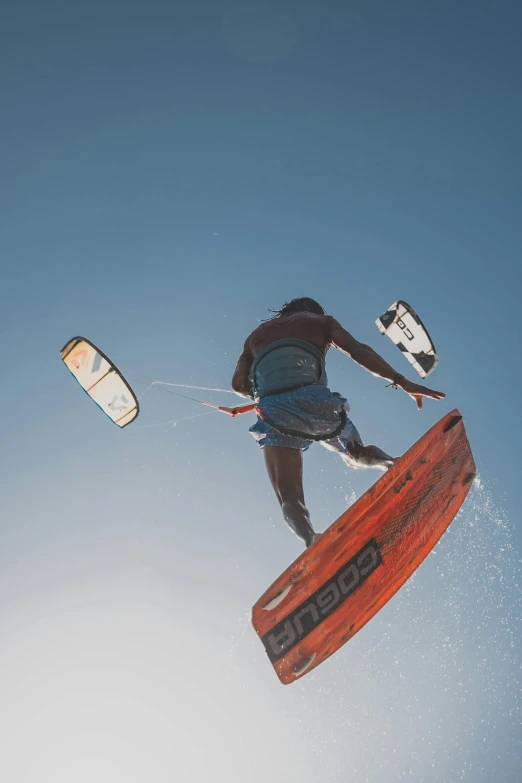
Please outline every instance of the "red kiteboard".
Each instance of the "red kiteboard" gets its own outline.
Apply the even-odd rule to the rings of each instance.
[[[466,497],[477,472],[461,415],[456,409],[439,421],[406,452],[392,467],[274,582],[255,604],[252,611],[252,623],[281,682],[285,684],[291,683],[323,662],[358,632],[393,596],[426,558],[456,515]]]

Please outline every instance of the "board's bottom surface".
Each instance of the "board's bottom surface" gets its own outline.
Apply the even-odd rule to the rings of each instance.
[[[330,526],[316,543],[302,554],[271,586],[254,605],[252,612],[253,625],[281,682],[288,684],[311,671],[335,652],[370,620],[401,587],[434,547],[462,505],[475,476],[475,466],[461,416],[455,409],[439,421],[406,452],[388,472]]]

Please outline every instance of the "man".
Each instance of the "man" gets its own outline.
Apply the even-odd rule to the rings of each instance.
[[[316,440],[327,448],[337,452],[349,467],[388,469],[396,460],[374,445],[364,446],[357,430],[346,414],[349,409],[346,398],[328,389],[324,358],[331,344],[374,375],[386,379],[395,387],[400,387],[416,401],[418,409],[422,408],[423,396],[441,400],[446,395],[412,382],[397,372],[369,346],[360,343],[314,300],[306,297],[292,300],[276,311],[271,319],[264,322],[247,338],[232,379],[232,387],[237,394],[257,400],[258,422],[249,429],[263,450],[267,470],[285,519],[293,531],[309,546],[320,536],[314,532],[304,500],[302,477],[302,454]]]

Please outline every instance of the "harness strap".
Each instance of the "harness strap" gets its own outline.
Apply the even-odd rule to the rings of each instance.
[[[273,423],[270,419],[265,416],[259,408],[256,411],[262,420],[280,434],[292,437],[315,441],[317,442],[329,440],[339,436],[346,425],[348,419],[346,410],[342,407],[340,413],[340,424],[330,433],[319,435],[315,435],[284,427],[282,425]]]

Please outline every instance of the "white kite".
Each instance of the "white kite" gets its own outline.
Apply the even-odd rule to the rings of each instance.
[[[105,354],[88,340],[82,337],[75,337],[68,342],[61,351],[61,357],[65,364],[81,386],[91,398],[113,422],[122,428],[132,422],[137,416],[139,412],[139,404],[135,394],[121,373]]]
[[[424,325],[416,313],[406,302],[400,300],[390,306],[386,313],[376,320],[376,324],[383,335],[387,335],[400,350],[423,378],[430,374],[437,367],[438,357],[434,345]]]

